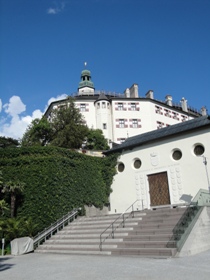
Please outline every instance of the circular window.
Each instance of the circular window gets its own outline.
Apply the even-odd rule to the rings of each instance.
[[[182,152],[180,150],[176,149],[177,150],[174,150],[172,154],[172,158],[175,160],[180,160],[182,157]]]
[[[140,159],[135,159],[133,165],[135,169],[139,169],[141,167],[141,163],[142,164]]]
[[[197,144],[199,145],[195,145],[194,150],[194,154],[197,156],[199,156],[203,154],[205,150],[203,145]]]
[[[119,172],[123,172],[125,168],[125,165],[123,163],[119,163],[118,166],[118,170]]]

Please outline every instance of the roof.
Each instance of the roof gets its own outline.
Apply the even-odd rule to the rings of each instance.
[[[101,92],[97,100],[95,101],[105,100],[109,100],[107,96],[102,92]]]
[[[82,100],[80,99],[95,101],[104,99],[109,100],[110,104],[113,101],[119,101],[117,100],[131,102],[133,101],[138,102],[150,102],[167,108],[170,110],[172,109],[179,112],[180,113],[186,114],[189,116],[198,117],[202,115],[197,111],[192,108],[188,108],[188,112],[183,111],[181,106],[176,105],[170,106],[164,102],[154,99],[142,97],[132,98],[128,98],[123,95],[125,94],[119,95],[121,94],[111,93],[106,93],[99,91],[94,91],[94,95],[92,91],[90,95],[88,92],[83,92],[80,96],[79,93],[75,93],[71,96],[77,100]],[[55,104],[59,104],[67,101],[68,97],[67,98],[60,100],[53,101],[49,106],[46,111],[44,115],[47,115],[50,110],[51,106],[53,107]]]
[[[141,146],[150,142],[154,142],[164,138],[169,137],[180,134],[186,132],[198,129],[204,127],[209,126],[210,128],[210,116],[206,115],[208,116],[203,116],[187,121],[156,130],[141,134],[131,137],[127,138],[122,144],[116,146],[109,150],[104,152],[104,154],[109,154],[117,152],[121,152],[124,150],[130,149],[134,148],[138,146]]]

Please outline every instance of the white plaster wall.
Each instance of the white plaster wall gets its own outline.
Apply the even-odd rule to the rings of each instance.
[[[209,159],[208,170],[208,174],[210,174],[209,165],[210,167],[210,131],[201,131],[198,133],[188,133],[188,135],[177,136],[172,139],[168,140],[167,139],[159,141],[154,144],[149,144],[132,150],[126,151],[120,156],[119,161],[125,163],[125,171],[116,173],[112,186],[113,191],[110,196],[111,209],[111,213],[116,212],[121,213],[137,199],[143,200],[144,208],[150,208],[149,184],[148,186],[147,174],[148,175],[167,171],[171,204],[176,204],[186,202],[185,200],[181,199],[184,196],[188,198],[193,198],[200,188],[208,189],[208,183],[206,169],[202,157],[195,156],[193,152],[195,144],[201,144],[205,147],[205,151],[204,155]],[[182,151],[182,158],[176,162],[172,157],[172,152],[176,147]],[[134,169],[133,164],[135,158],[141,159],[142,165],[140,169]]]
[[[112,130],[111,113],[111,106],[109,102],[105,100],[100,100],[95,103],[95,112],[96,124],[96,128],[101,129],[103,132],[105,138],[109,140],[112,140]],[[106,130],[105,128],[104,130],[103,127],[104,122],[107,126]],[[104,109],[102,105],[102,104],[104,101],[106,105]],[[98,107],[97,103],[98,104],[99,102],[100,106]]]
[[[79,107],[80,109],[80,105],[81,103],[88,104],[87,109],[88,107],[88,111],[82,111],[80,112],[83,116],[85,120],[88,127],[91,128],[96,129],[96,122],[95,111],[94,100],[89,101],[83,100],[85,101],[81,100],[77,100],[79,101],[75,101],[75,103],[78,109]]]
[[[210,207],[204,207],[204,208],[197,221],[189,235],[188,238],[183,246],[181,250],[176,256],[179,257],[187,256],[196,254],[210,249]]]

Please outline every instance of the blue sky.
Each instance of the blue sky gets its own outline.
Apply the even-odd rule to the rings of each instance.
[[[188,105],[199,110],[202,106],[206,106],[209,114],[210,105],[210,0],[65,0],[0,0],[0,128],[0,135],[15,138],[21,138],[26,128],[35,117],[41,117],[50,102],[76,92],[85,60],[88,64],[87,68],[91,71],[93,81],[96,89],[122,93],[128,87],[135,83],[139,84],[139,96],[144,97],[148,90],[154,90],[154,97],[159,100],[164,100],[167,94],[172,95],[173,101],[179,102],[183,96],[188,100]]]

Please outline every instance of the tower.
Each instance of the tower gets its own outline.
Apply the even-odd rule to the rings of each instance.
[[[85,69],[81,72],[81,81],[79,82],[78,93],[80,95],[93,95],[94,93],[95,87],[94,89],[94,84],[91,80],[91,72],[89,70]],[[85,68],[87,64],[85,61]]]

